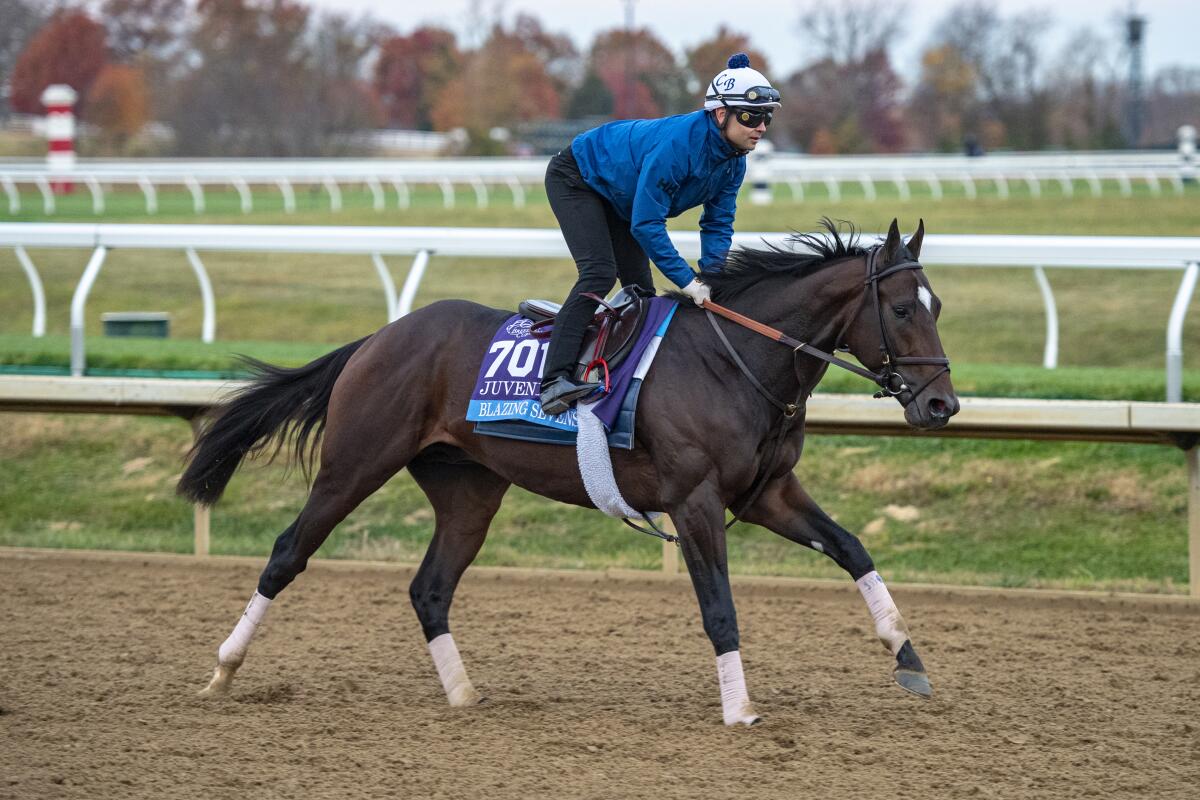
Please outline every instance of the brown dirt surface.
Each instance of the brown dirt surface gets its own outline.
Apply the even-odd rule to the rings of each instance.
[[[4,551],[0,551],[0,798],[609,798],[803,797],[1195,798],[1200,778],[1200,605],[1193,602],[894,587],[935,688],[932,701],[907,695],[889,679],[890,657],[874,639],[869,617],[854,586],[777,580],[735,581],[747,683],[765,723],[745,730],[723,728],[713,659],[687,579],[480,570],[464,579],[453,613],[454,632],[468,671],[488,702],[470,709],[448,708],[407,597],[408,568],[316,563],[273,606],[229,695],[212,701],[196,697],[212,671],[216,652],[253,590],[261,564],[247,560]]]

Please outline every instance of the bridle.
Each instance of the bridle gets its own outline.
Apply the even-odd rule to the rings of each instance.
[[[835,341],[842,342],[849,327],[858,317],[864,302],[870,297],[879,325],[882,360],[879,370],[874,372],[793,338],[782,332],[710,301],[703,304],[709,320],[731,357],[760,393],[787,416],[794,416],[808,388],[802,385],[796,403],[784,404],[769,393],[753,375],[736,352],[712,315],[719,315],[792,348],[795,366],[800,352],[869,379],[880,387],[874,397],[896,397],[902,406],[907,406],[936,379],[950,370],[948,358],[927,356],[897,356],[887,332],[880,295],[879,283],[885,278],[902,271],[922,269],[922,265],[914,258],[880,269],[878,263],[884,246],[879,245],[867,252],[864,291]],[[942,367],[914,389],[910,388],[897,367],[918,365]]]
[[[870,296],[879,324],[882,361],[880,368],[874,372],[793,338],[778,330],[708,300],[703,305],[708,320],[733,361],[758,392],[781,412],[777,432],[757,478],[741,507],[724,526],[728,529],[755,503],[768,482],[773,464],[792,422],[812,388],[801,380],[796,398],[791,404],[779,400],[759,381],[734,348],[714,316],[719,315],[768,338],[791,347],[793,351],[793,370],[799,379],[799,355],[803,353],[866,378],[879,386],[874,398],[894,397],[905,407],[937,378],[950,371],[948,357],[896,356],[888,335],[880,295],[879,283],[885,278],[902,271],[923,269],[915,258],[879,269],[878,264],[884,245],[878,245],[867,252],[864,290],[834,342],[842,343],[850,326],[858,317],[864,302]],[[920,365],[942,367],[915,389],[910,389],[897,367]],[[678,544],[678,538],[661,530],[648,515],[643,515],[650,531],[627,519],[622,520],[631,528]]]
[[[880,295],[879,283],[885,278],[902,271],[922,269],[922,265],[914,258],[880,269],[878,263],[884,247],[880,244],[867,252],[864,290],[834,343],[842,343],[850,325],[858,318],[863,303],[870,297],[879,323],[882,360],[879,370],[874,372],[793,338],[774,328],[751,319],[710,301],[705,301],[704,306],[708,320],[734,362],[760,394],[782,412],[769,454],[763,459],[760,473],[741,507],[725,525],[728,530],[756,501],[768,482],[773,464],[792,422],[812,388],[801,380],[795,400],[791,403],[784,403],[772,395],[753,374],[735,350],[716,320],[714,314],[722,316],[755,332],[791,347],[793,351],[793,370],[799,379],[799,354],[803,353],[871,380],[880,387],[874,397],[895,397],[905,407],[937,378],[950,371],[948,358],[927,356],[896,356],[887,332]],[[910,389],[897,367],[918,365],[941,366],[939,370],[914,389]]]

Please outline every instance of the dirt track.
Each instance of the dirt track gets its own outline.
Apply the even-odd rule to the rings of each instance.
[[[889,658],[872,636],[868,616],[853,586],[739,584],[736,588],[748,685],[766,724],[729,731],[721,725],[713,658],[686,582],[469,573],[455,605],[455,634],[471,677],[489,702],[471,710],[448,709],[408,602],[406,570],[316,565],[276,602],[228,698],[207,702],[195,697],[211,672],[216,650],[254,588],[258,567],[245,563],[8,553],[0,553],[0,798],[551,797],[1014,797],[1196,797],[1200,772],[1200,605],[1071,599],[893,589],[935,684],[929,703],[903,693],[888,678]]]

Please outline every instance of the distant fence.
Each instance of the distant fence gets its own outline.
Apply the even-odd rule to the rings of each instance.
[[[55,214],[57,205],[52,183],[67,179],[83,185],[90,192],[94,214],[105,213],[106,186],[137,186],[144,195],[146,214],[158,211],[158,192],[165,186],[184,187],[190,193],[195,214],[206,208],[206,189],[231,187],[238,193],[242,212],[253,211],[252,186],[279,192],[286,213],[296,211],[295,186],[321,187],[333,211],[341,210],[343,186],[364,186],[371,192],[373,208],[382,211],[392,202],[400,210],[410,207],[412,186],[431,185],[441,190],[443,207],[455,207],[457,187],[470,187],[478,207],[489,206],[492,193],[499,189],[518,207],[526,203],[526,188],[543,182],[546,158],[459,158],[455,159],[332,159],[80,160],[71,172],[51,171],[42,159],[12,159],[0,162],[0,188],[5,192],[9,214],[19,214],[23,203],[19,186],[33,187],[41,194],[43,213]],[[994,154],[978,157],[951,155],[821,156],[787,154],[751,155],[749,182],[758,181],[787,188],[793,200],[802,201],[818,186],[823,199],[840,200],[844,185],[857,185],[868,200],[877,200],[879,186],[893,186],[902,201],[910,198],[913,185],[926,186],[932,199],[941,200],[947,185],[960,187],[967,198],[975,198],[984,185],[1004,199],[1013,185],[1024,186],[1031,195],[1040,195],[1046,185],[1057,186],[1060,194],[1069,196],[1084,190],[1097,197],[1114,188],[1122,196],[1132,196],[1134,184],[1141,181],[1152,194],[1161,194],[1165,185],[1182,195],[1188,174],[1184,162],[1175,151],[1137,151],[1133,152],[1039,153]]]
[[[86,300],[111,248],[183,250],[199,284],[203,306],[202,341],[215,340],[216,307],[209,277],[200,257],[200,251],[243,251],[358,254],[370,256],[381,281],[389,321],[410,311],[431,255],[480,258],[566,258],[570,255],[559,231],[551,229],[474,229],[417,227],[193,225],[130,225],[39,223],[0,223],[0,247],[13,247],[29,282],[34,304],[33,336],[45,334],[45,300],[39,275],[28,248],[83,248],[93,252],[73,295],[70,314],[72,375],[83,375],[86,368],[84,327]],[[1044,268],[1149,269],[1182,271],[1182,278],[1170,312],[1166,334],[1166,399],[1171,403],[1182,399],[1183,327],[1200,272],[1200,237],[1120,237],[989,235],[928,235],[920,257],[926,265],[1031,267],[1043,299],[1046,321],[1043,367],[1057,367],[1059,330],[1056,302]],[[743,233],[734,235],[734,246],[759,246],[765,241],[778,246],[790,246],[788,233]],[[389,255],[414,257],[403,287],[398,294],[384,258]],[[674,232],[670,236],[683,257],[694,259],[700,255],[700,240],[697,232]]]

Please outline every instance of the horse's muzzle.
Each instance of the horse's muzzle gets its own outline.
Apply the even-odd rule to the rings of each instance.
[[[936,430],[945,426],[951,417],[958,413],[960,406],[957,396],[952,393],[943,394],[937,393],[919,397],[905,407],[905,417],[907,422],[914,427],[923,430]]]

